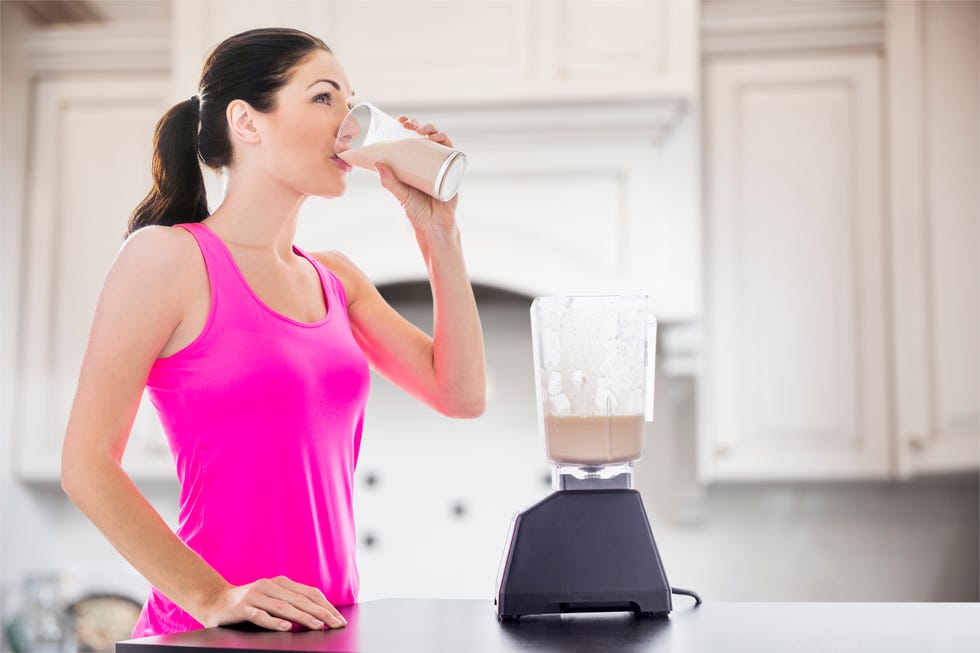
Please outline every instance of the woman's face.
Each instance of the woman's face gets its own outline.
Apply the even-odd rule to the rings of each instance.
[[[261,148],[259,163],[267,173],[303,194],[331,197],[341,196],[346,188],[345,176],[350,167],[335,157],[335,140],[341,123],[349,110],[353,94],[346,76],[340,65],[332,54],[322,50],[317,50],[295,68],[289,82],[278,91],[276,108],[270,113],[260,114]]]

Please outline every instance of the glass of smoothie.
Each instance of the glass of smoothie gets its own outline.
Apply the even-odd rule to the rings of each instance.
[[[467,163],[466,155],[462,152],[442,145],[406,128],[394,118],[368,102],[361,102],[352,108],[340,127],[336,141],[336,152],[339,158],[351,165],[373,171],[375,164],[380,162],[389,166],[397,179],[432,196],[441,201],[449,201],[458,192]]]

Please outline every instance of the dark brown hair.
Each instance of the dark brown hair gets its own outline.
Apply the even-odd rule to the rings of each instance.
[[[130,216],[125,238],[141,227],[155,224],[171,226],[183,222],[199,222],[209,215],[203,178],[199,162],[217,171],[232,162],[232,146],[225,115],[228,104],[235,99],[242,99],[258,111],[267,112],[275,109],[275,94],[289,79],[293,68],[318,49],[331,52],[330,48],[320,39],[299,30],[283,28],[266,28],[246,31],[226,39],[211,52],[203,66],[198,94],[172,107],[159,121],[155,129],[152,167],[153,187]]]

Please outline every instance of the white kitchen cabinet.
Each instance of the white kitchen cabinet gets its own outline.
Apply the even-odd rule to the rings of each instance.
[[[978,7],[976,3],[942,2],[889,3],[890,100],[892,229],[897,459],[898,475],[976,469],[980,464],[980,259],[978,254],[980,207],[976,180],[980,177],[978,118],[978,75]]]
[[[164,111],[167,76],[150,73],[137,75],[96,75],[43,79],[36,84],[31,141],[32,163],[28,177],[28,211],[25,222],[24,281],[20,326],[21,342],[17,406],[18,468],[22,479],[49,481],[60,478],[60,451],[98,293],[122,241],[127,217],[150,187],[150,165],[153,129]],[[174,478],[175,473],[163,433],[148,401],[144,399],[135,423],[123,465],[138,478]]]
[[[381,104],[444,106],[458,104],[501,105],[516,101],[563,101],[686,97],[695,91],[697,80],[697,3],[693,0],[477,0],[457,3],[445,0],[394,1],[296,0],[272,2],[174,2],[173,11],[175,46],[172,51],[175,99],[194,93],[206,53],[226,37],[246,29],[275,26],[297,27],[324,39],[344,65],[357,96]]]
[[[747,2],[710,3],[706,12],[705,106],[706,198],[706,343],[699,402],[699,471],[705,480],[904,478],[915,474],[975,471],[980,467],[980,198],[977,193],[980,35],[977,3],[908,1],[886,3],[824,3],[769,5]]]
[[[817,56],[710,60],[705,67],[705,147],[707,168],[705,369],[701,385],[699,470],[705,480],[880,478],[890,473],[890,392],[881,107],[881,60],[875,55]]]

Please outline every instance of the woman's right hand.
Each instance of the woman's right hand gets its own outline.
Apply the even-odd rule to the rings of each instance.
[[[262,579],[243,586],[230,586],[222,591],[213,602],[204,624],[207,627],[247,622],[272,630],[291,631],[293,623],[314,630],[322,629],[325,624],[333,629],[346,626],[346,620],[325,598],[319,589],[295,582],[284,576],[268,579]]]

